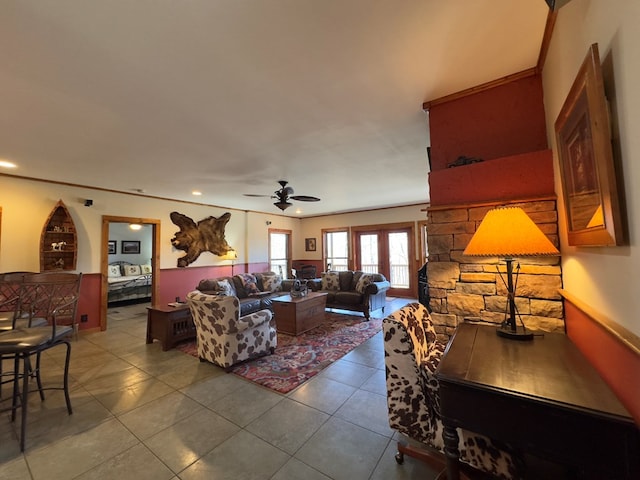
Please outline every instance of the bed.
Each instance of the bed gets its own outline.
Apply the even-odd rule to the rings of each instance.
[[[151,296],[152,276],[152,269],[151,265],[138,265],[123,261],[119,261],[108,264],[108,304],[129,301],[145,301],[150,300]]]

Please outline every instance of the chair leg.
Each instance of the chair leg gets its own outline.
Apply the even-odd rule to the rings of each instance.
[[[29,358],[28,354],[23,355],[24,359],[24,368],[22,377],[23,379],[23,385],[21,395],[21,424],[20,447],[20,451],[24,453],[25,444],[27,417],[28,395],[28,385],[30,374],[29,374],[31,367]]]
[[[38,388],[41,401],[45,400],[44,392],[42,384],[40,372],[40,368],[41,352],[36,353],[36,366],[34,371],[30,372],[30,374],[35,376]]]
[[[12,404],[12,408],[11,421],[15,421],[19,390],[19,382],[20,374],[19,376],[20,364],[20,359],[19,355],[15,355],[14,358],[13,384]]]
[[[70,342],[65,341],[66,347],[67,347],[65,360],[64,375],[63,382],[64,392],[68,413],[70,415],[73,413],[70,400],[68,379],[69,369],[70,364],[71,346]]]

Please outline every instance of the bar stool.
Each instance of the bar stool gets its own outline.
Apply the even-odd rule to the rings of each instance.
[[[20,448],[23,452],[25,447],[29,386],[29,380],[32,376],[36,378],[41,399],[44,400],[44,390],[63,390],[68,413],[73,414],[69,394],[68,377],[71,349],[69,339],[75,331],[74,319],[71,325],[58,325],[59,316],[75,318],[81,274],[64,273],[46,274],[24,274],[19,302],[29,304],[30,319],[43,318],[50,324],[44,326],[17,328],[0,333],[0,357],[6,358],[8,356],[14,358],[14,370],[12,374],[13,389],[10,407],[3,409],[3,411],[11,410],[11,417],[14,422],[17,409],[21,407],[21,421]],[[59,345],[66,345],[63,386],[43,388],[40,378],[40,360],[42,352]],[[31,360],[36,355],[36,364],[34,369]]]

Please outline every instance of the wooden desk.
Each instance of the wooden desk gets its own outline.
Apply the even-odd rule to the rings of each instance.
[[[526,453],[570,467],[579,478],[600,479],[640,479],[640,433],[632,418],[594,369],[565,335],[547,333],[529,342],[524,342],[502,338],[496,335],[494,327],[471,324],[461,324],[451,340],[436,374],[440,384],[440,399],[447,459],[447,479],[458,479],[458,438],[455,427],[461,427],[506,442]]]
[[[196,337],[196,330],[188,306],[186,304],[175,307],[166,305],[154,305],[147,308],[148,312],[146,342],[148,344],[152,343],[154,339],[158,339],[162,346],[162,350],[165,351],[171,348],[180,341]]]

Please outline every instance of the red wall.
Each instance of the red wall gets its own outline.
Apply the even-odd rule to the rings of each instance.
[[[430,107],[429,114],[431,141],[431,172],[447,168],[448,164],[460,156],[475,157],[487,160],[548,149],[547,141],[541,76],[530,76],[484,91]]]
[[[429,175],[431,206],[483,203],[481,202],[530,199],[541,197],[555,196],[554,185],[553,159],[551,150],[542,150],[464,166],[433,171]]]
[[[567,334],[608,384],[634,418],[636,424],[640,425],[640,356],[623,343],[588,315],[565,298],[565,318]]]
[[[175,301],[175,297],[185,298],[186,294],[193,290],[202,279],[232,275],[232,268],[230,264],[225,266],[218,266],[196,267],[165,269],[161,270],[158,278],[159,286],[159,293],[156,303],[163,304]],[[100,315],[101,273],[84,274],[82,278],[77,313],[77,319],[80,330],[95,329],[100,328]],[[242,264],[234,264],[233,269],[234,274],[242,273],[247,271],[254,272],[268,271],[268,263],[255,263],[250,265]],[[88,321],[80,324],[81,315],[87,315]]]

